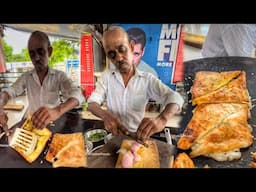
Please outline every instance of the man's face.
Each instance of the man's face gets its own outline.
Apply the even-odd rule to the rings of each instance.
[[[134,54],[133,60],[133,64],[134,62],[135,66],[139,66],[138,65],[140,62],[144,53],[144,49],[142,49],[142,45],[140,44],[135,44],[134,47],[133,56]]]
[[[28,48],[29,54],[32,62],[36,70],[37,71],[41,71],[46,69],[47,67],[48,69],[48,60],[49,54],[51,47],[48,47],[48,43],[41,38],[39,37],[33,36],[35,37],[31,37],[29,41]]]
[[[113,32],[109,34],[108,34],[104,40],[104,49],[106,54],[111,61],[115,66],[121,73],[125,73],[131,70],[131,69],[133,65],[133,51],[131,45],[130,45],[128,40],[123,33],[117,32]]]

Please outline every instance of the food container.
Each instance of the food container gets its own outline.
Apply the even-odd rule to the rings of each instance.
[[[93,144],[96,143],[103,142],[106,135],[107,135],[107,131],[103,129],[93,129],[91,130],[90,130],[86,132],[85,133],[85,137],[86,141],[89,141],[93,143]]]

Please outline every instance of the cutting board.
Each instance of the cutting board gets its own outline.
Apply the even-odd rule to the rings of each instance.
[[[118,158],[118,153],[116,153],[120,148],[123,139],[130,139],[130,138],[124,135],[118,135],[120,136],[116,136],[110,140],[109,141],[109,142],[102,147],[95,151],[93,151],[98,153],[105,152],[112,154],[110,155],[112,156],[88,156],[87,158],[88,164],[88,168],[115,168],[115,165]],[[160,168],[168,168],[169,166],[170,161],[170,157],[175,154],[176,150],[176,148],[174,145],[170,145],[162,141],[156,140],[157,139],[153,139],[156,143],[158,148],[160,164]]]
[[[20,104],[7,104],[4,106],[4,110],[12,110],[21,111],[24,107],[24,105]]]

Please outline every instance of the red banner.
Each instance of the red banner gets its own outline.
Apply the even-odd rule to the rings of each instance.
[[[184,32],[183,34],[182,29],[181,27],[180,37],[178,45],[178,52],[176,58],[176,63],[174,73],[173,82],[175,83],[181,81],[183,81],[183,75],[184,57],[183,58],[184,54],[184,50],[183,52],[184,44],[183,40]]]
[[[94,89],[94,67],[93,52],[93,48],[92,35],[90,34],[83,34],[81,37],[81,47],[80,56],[81,60],[80,69],[81,70],[80,75],[81,79],[80,77],[81,86],[84,92],[84,96],[88,99]]]
[[[6,72],[6,68],[5,57],[4,59],[5,56],[4,55],[3,48],[1,40],[1,36],[0,38],[0,73],[5,72]]]

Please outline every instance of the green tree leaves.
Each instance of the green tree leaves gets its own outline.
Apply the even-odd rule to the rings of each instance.
[[[67,59],[78,59],[79,55],[79,41],[68,40],[64,39],[58,39],[52,43],[53,51],[52,55],[49,59],[49,65],[52,69],[56,63],[63,62]],[[26,61],[30,61],[30,57],[27,48],[23,49],[22,50],[20,54],[13,54],[13,47],[7,44],[5,40],[3,38],[2,40],[4,53],[6,62],[15,62]]]
[[[79,46],[78,42],[69,40],[61,39],[57,41],[55,41],[52,43],[53,51],[52,55],[49,60],[49,66],[52,67],[57,63],[65,61],[65,59],[77,59],[79,54],[78,51],[77,47]]]
[[[4,39],[2,39],[3,52],[5,56],[5,61],[8,62],[12,61],[13,51],[13,50],[12,46],[8,45]]]

